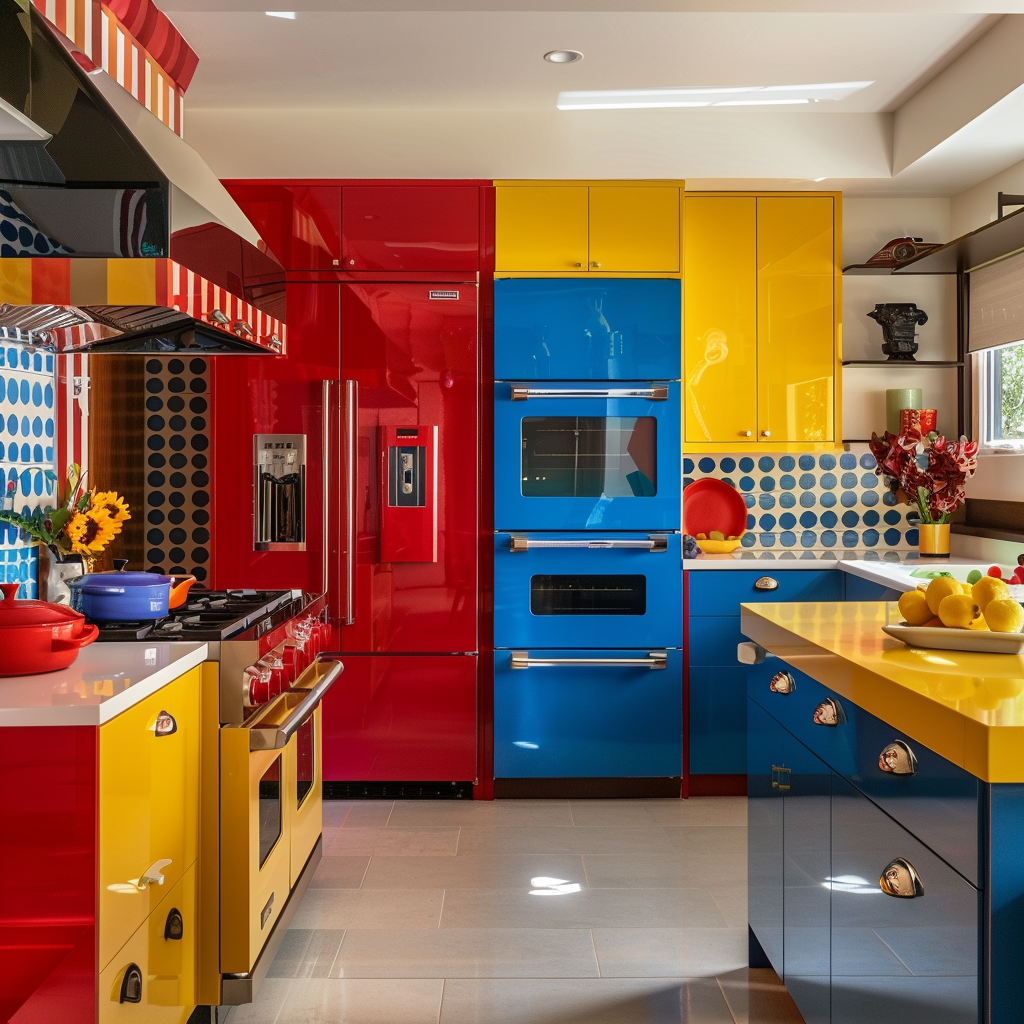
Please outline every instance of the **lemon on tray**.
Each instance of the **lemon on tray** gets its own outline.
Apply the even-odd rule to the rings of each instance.
[[[981,610],[972,597],[961,592],[944,597],[938,605],[938,615],[943,625],[950,628],[968,629],[972,628],[981,615]]]
[[[985,617],[990,629],[995,632],[1010,633],[1020,632],[1024,626],[1024,608],[1017,601],[1008,598],[998,598],[989,602],[985,610]]]
[[[1001,579],[989,576],[985,576],[974,584],[971,592],[974,600],[979,606],[983,614],[990,603],[996,600],[1008,599],[1010,593],[1006,583]]]
[[[928,605],[924,591],[915,590],[901,595],[898,601],[899,610],[907,624],[914,626],[923,626],[932,618],[932,612]]]

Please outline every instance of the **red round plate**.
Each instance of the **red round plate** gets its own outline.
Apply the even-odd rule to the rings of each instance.
[[[683,531],[695,538],[699,533],[709,537],[713,530],[721,532],[725,538],[741,536],[746,530],[747,510],[743,497],[734,487],[716,478],[707,477],[696,480],[685,488],[683,494]]]

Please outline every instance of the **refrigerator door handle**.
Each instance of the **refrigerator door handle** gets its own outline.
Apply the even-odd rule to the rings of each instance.
[[[345,380],[345,433],[346,455],[345,510],[346,545],[344,625],[353,625],[355,621],[355,601],[354,586],[356,551],[356,504],[358,437],[358,382],[354,380]]]
[[[330,578],[330,533],[329,524],[330,520],[331,444],[331,420],[333,380],[322,380],[322,565],[322,594],[328,594]]]

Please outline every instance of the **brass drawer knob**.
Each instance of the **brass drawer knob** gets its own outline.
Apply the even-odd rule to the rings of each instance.
[[[779,588],[779,584],[777,580],[769,576],[762,576],[755,581],[754,588],[760,591],[774,591]]]
[[[788,670],[782,670],[774,675],[770,680],[769,687],[772,692],[784,695],[792,694],[796,689],[796,682],[794,677]]]
[[[879,756],[878,765],[880,770],[886,773],[898,775],[912,775],[916,773],[917,767],[916,757],[908,744],[900,740],[896,740],[884,747]]]
[[[879,880],[879,886],[882,892],[893,897],[907,899],[919,897],[924,895],[924,887],[918,874],[910,862],[903,858],[895,858],[884,869]]]
[[[832,698],[827,698],[818,704],[813,713],[812,719],[814,724],[829,727],[836,727],[846,722],[846,716],[839,701]]]

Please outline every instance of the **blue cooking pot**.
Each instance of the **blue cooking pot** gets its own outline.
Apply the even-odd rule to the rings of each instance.
[[[129,622],[160,619],[168,614],[172,577],[139,571],[125,571],[127,560],[115,560],[116,569],[111,572],[86,574],[69,581],[72,607],[90,620],[104,622]]]

